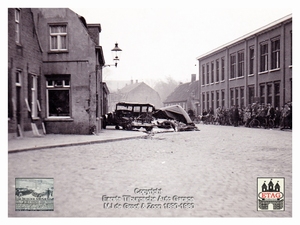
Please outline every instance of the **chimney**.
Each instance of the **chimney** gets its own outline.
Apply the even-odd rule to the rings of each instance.
[[[191,82],[192,82],[196,81],[196,74],[191,74]]]
[[[87,26],[88,32],[91,38],[97,46],[98,45],[99,45],[100,40],[99,39],[99,35],[101,31],[101,25],[99,24],[87,24]]]

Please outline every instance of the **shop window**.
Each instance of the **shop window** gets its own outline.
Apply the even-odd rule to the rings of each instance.
[[[47,89],[47,116],[50,117],[64,117],[69,118],[70,116],[70,78],[71,77],[63,75],[65,76],[55,76],[47,77],[47,81],[46,85]]]

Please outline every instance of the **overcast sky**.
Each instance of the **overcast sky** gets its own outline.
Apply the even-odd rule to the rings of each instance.
[[[292,7],[270,8],[209,8],[199,3],[192,7],[176,8],[171,9],[151,8],[86,8],[70,7],[73,11],[86,18],[87,23],[100,23],[102,28],[100,36],[100,44],[103,48],[105,60],[108,64],[113,63],[111,51],[115,42],[119,42],[119,47],[123,50],[117,69],[113,67],[106,67],[104,70],[104,79],[108,80],[129,79],[144,81],[149,79],[162,80],[169,75],[179,81],[186,82],[190,81],[191,74],[196,73],[198,78],[198,65],[196,57],[270,23],[287,15],[292,13]]]
[[[293,20],[295,13],[295,5],[293,0],[269,0],[261,1],[255,0],[242,4],[243,1],[222,0],[206,1],[198,0],[172,1],[156,0],[148,1],[117,0],[105,1],[101,0],[93,1],[88,0],[82,1],[62,1],[54,0],[46,2],[27,0],[28,1],[14,0],[14,4],[7,7],[67,7],[85,18],[87,23],[100,23],[102,28],[100,36],[100,44],[103,48],[106,64],[113,64],[113,58],[111,51],[116,41],[123,51],[117,68],[109,67],[104,68],[104,80],[132,80],[147,81],[151,79],[156,81],[163,80],[169,76],[178,81],[189,82],[192,74],[197,74],[198,80],[198,65],[196,57],[266,25],[289,14],[293,13]]]

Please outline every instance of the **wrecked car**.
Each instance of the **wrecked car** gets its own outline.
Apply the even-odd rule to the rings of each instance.
[[[33,191],[33,190],[26,188],[16,188],[16,195],[20,197],[21,196],[28,195],[32,193]]]
[[[117,129],[121,129],[128,130],[144,128],[148,131],[151,131],[154,127],[166,129],[172,129],[175,131],[186,131],[199,130],[196,126],[192,121],[190,117],[184,109],[180,105],[176,105],[168,106],[157,109],[151,104],[145,103],[140,103],[120,102],[116,104],[116,109],[114,112],[106,114],[102,116],[102,126],[104,129],[109,125],[113,125]]]
[[[157,125],[157,127],[162,128],[172,128],[176,131],[186,131],[199,130],[196,125],[195,125],[186,111],[179,105],[170,105],[172,106],[161,107],[163,108],[157,109],[154,114],[153,112],[153,117],[154,117],[158,120]],[[161,122],[158,122],[162,119],[166,119]]]
[[[104,129],[105,129],[107,125],[114,125],[116,129],[120,129],[121,126],[124,130],[128,130],[144,128],[147,130],[145,131],[151,131],[155,125],[152,123],[153,119],[152,113],[153,114],[155,110],[155,108],[152,104],[144,103],[122,102],[120,102],[116,104],[116,108],[114,112],[113,113],[109,113],[103,116],[103,123],[102,125]]]

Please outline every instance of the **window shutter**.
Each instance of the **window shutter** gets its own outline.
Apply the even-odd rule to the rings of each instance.
[[[42,94],[41,88],[42,90],[41,83],[41,75],[38,75],[37,78],[37,100],[39,105],[38,108],[38,115],[41,119],[41,107],[42,109],[41,102],[42,104],[41,99],[41,92]]]
[[[27,85],[28,89],[27,87],[28,96],[27,94],[28,104],[29,105],[28,112],[30,108],[31,110],[32,102],[32,91],[31,89],[33,84],[32,83],[32,75],[30,74],[28,74],[28,80],[27,78],[28,86]],[[30,116],[31,118],[31,114],[30,112]]]
[[[12,118],[13,116],[13,111],[12,96],[12,75],[11,71],[12,71],[9,67],[8,72],[8,118]]]

